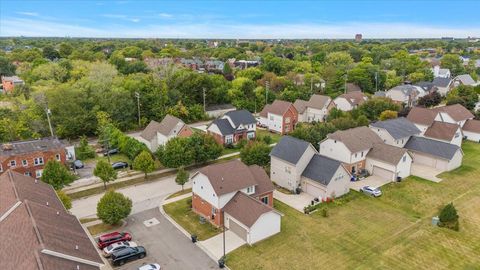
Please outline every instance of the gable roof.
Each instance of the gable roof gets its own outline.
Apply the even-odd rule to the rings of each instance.
[[[317,154],[315,154],[312,158],[303,172],[302,176],[306,177],[314,181],[319,183],[324,186],[328,186],[333,177],[338,169],[338,168],[342,166],[340,162],[336,160]]]
[[[403,85],[399,85],[394,87],[387,91],[387,92],[394,91],[398,91],[402,92],[405,96],[409,96],[413,94],[411,93],[420,93],[420,90],[421,88],[422,87],[405,84]]]
[[[456,133],[456,132],[460,127],[459,125],[450,123],[442,122],[435,121],[425,132],[423,136],[442,140],[451,141],[454,137]]]
[[[228,116],[232,121],[234,123],[235,127],[237,127],[242,124],[244,125],[257,123],[256,122],[256,120],[250,112],[244,109],[242,110],[236,110],[227,112],[224,116]]]
[[[422,88],[424,91],[429,92],[434,91],[436,87],[434,83],[425,81],[420,81],[421,82],[417,82],[415,85]]]
[[[475,83],[475,82],[472,77],[468,74],[463,74],[455,77],[455,80],[459,81],[464,85],[474,85]]]
[[[480,120],[476,120],[470,119],[472,120],[467,120],[463,127],[462,126],[462,130],[476,133],[480,133]]]
[[[286,161],[292,164],[296,164],[300,159],[311,144],[305,141],[289,136],[283,136],[279,142],[275,146],[271,151],[270,155],[275,157]]]
[[[140,137],[144,138],[145,140],[150,141],[154,139],[157,133],[157,132],[160,128],[160,123],[156,122],[155,120],[151,120],[150,122],[145,129],[141,132]]]
[[[432,84],[438,87],[446,87],[450,85],[451,81],[451,79],[450,78],[436,77],[432,82]]]
[[[370,151],[368,152],[367,157],[386,162],[393,165],[397,165],[407,151],[406,149],[397,147],[383,143],[379,143],[374,145]]]
[[[265,175],[261,175],[258,170],[252,173],[252,169],[239,160],[233,160],[228,162],[210,165],[202,168],[198,171],[206,176],[207,176],[216,194],[219,196],[246,188],[250,186],[256,186],[259,182],[263,184]]]
[[[176,117],[170,115],[166,115],[162,121],[160,122],[159,129],[156,131],[166,136],[170,135],[173,130],[178,126],[178,130],[180,130],[185,124],[183,121]]]
[[[272,182],[267,174],[263,168],[257,165],[250,165],[249,168],[257,183],[255,187],[255,193],[252,195],[253,197],[261,195],[274,190],[274,186]]]
[[[361,92],[356,91],[344,94],[343,94],[336,98],[344,98],[353,106],[360,105],[365,102],[366,97],[367,98],[362,92]]]
[[[407,119],[412,122],[418,124],[430,126],[433,123],[438,113],[436,111],[425,108],[419,107],[413,107],[407,116]]]
[[[274,209],[263,203],[239,191],[233,197],[224,207],[224,211],[231,216],[236,219],[249,228],[254,225],[257,220],[264,214],[269,212],[274,211]]]
[[[347,93],[352,92],[360,91],[361,93],[362,89],[356,84],[352,83],[348,83],[346,84],[347,92]]]
[[[43,138],[35,140],[19,141],[0,144],[0,156],[7,156],[24,154],[28,153],[48,151],[56,149],[62,149],[66,147],[61,141],[56,138],[46,137],[48,138]]]
[[[415,151],[424,153],[447,160],[451,160],[455,154],[460,148],[456,145],[448,143],[422,137],[412,136],[404,147],[404,148]]]
[[[316,94],[311,96],[309,101],[308,103],[308,107],[311,107],[317,109],[322,109],[330,103],[328,102],[332,99],[329,96],[319,95]]]
[[[234,129],[231,125],[230,122],[226,119],[218,118],[213,121],[212,121],[211,125],[215,124],[218,128],[223,136],[233,134],[235,130]]]
[[[291,106],[293,106],[294,105],[290,102],[281,100],[276,100],[271,104],[267,104],[264,108],[260,114],[261,116],[266,117],[268,113],[270,113],[278,115],[283,116]]]
[[[439,112],[443,112],[447,113],[456,121],[463,121],[469,119],[474,118],[474,116],[470,111],[460,104],[453,104],[455,105],[451,105],[433,108],[432,110]]]
[[[346,147],[353,153],[372,148],[375,143],[383,143],[382,139],[374,132],[368,127],[362,126],[363,127],[358,127],[350,129],[344,130],[340,130],[326,136],[330,139],[340,141],[345,144]]]
[[[301,99],[297,99],[293,104],[293,105],[296,109],[298,112],[298,113],[302,114],[304,112],[308,105],[308,101],[303,100]]]
[[[370,126],[378,128],[382,128],[386,130],[394,139],[399,139],[418,134],[422,132],[411,122],[407,119],[403,117],[399,117],[399,118],[382,121],[375,122],[370,124]]]

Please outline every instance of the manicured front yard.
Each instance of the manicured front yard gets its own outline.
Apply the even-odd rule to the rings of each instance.
[[[192,211],[189,204],[187,202],[192,198],[187,198],[182,200],[165,205],[163,207],[166,213],[171,217],[181,226],[189,233],[197,235],[198,240],[204,240],[209,238],[221,232],[221,230],[212,225],[207,221],[201,225],[199,216]]]
[[[275,207],[285,215],[282,219],[282,230],[280,234],[259,243],[252,247],[244,246],[227,255],[227,265],[232,269],[398,269],[479,269],[480,261],[480,144],[466,142],[463,147],[465,154],[462,167],[452,172],[445,173],[440,176],[444,180],[438,184],[415,177],[410,177],[401,183],[393,183],[382,188],[384,195],[379,198],[372,198],[353,191],[346,196],[329,205],[329,218],[322,217],[319,211],[307,216],[279,202],[275,201]],[[453,200],[460,217],[460,232],[431,226],[431,217],[437,214],[439,207]]]
[[[99,234],[108,232],[116,229],[121,227],[121,224],[117,225],[110,225],[102,223],[98,224],[90,226],[87,228],[91,235],[94,236]]]
[[[283,136],[277,133],[269,132],[268,130],[262,129],[257,129],[256,132],[257,137],[270,136],[272,139],[272,143],[278,143],[282,137]]]
[[[191,192],[192,192],[192,188],[188,188],[188,189],[181,190],[170,195],[165,199],[168,199],[174,198]]]

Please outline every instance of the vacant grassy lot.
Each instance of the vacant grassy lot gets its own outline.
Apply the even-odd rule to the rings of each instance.
[[[279,142],[282,136],[281,135],[276,133],[270,132],[268,130],[262,129],[256,129],[257,137],[270,136],[272,139],[272,143],[276,143]]]
[[[163,206],[165,212],[177,222],[181,226],[189,233],[197,235],[199,241],[204,240],[209,238],[221,232],[221,230],[212,225],[207,221],[201,225],[199,216],[192,211],[189,204],[187,203],[190,198],[186,198]]]
[[[443,181],[437,184],[415,177],[411,177],[401,183],[393,183],[383,188],[384,195],[380,198],[370,198],[354,191],[329,206],[329,217],[324,218],[317,212],[308,217],[279,202],[275,203],[276,208],[285,214],[282,220],[282,233],[251,247],[245,246],[235,251],[227,256],[227,265],[232,269],[397,269],[480,269],[480,144],[467,142],[463,144],[465,155],[462,167],[452,172],[441,174]],[[431,226],[431,217],[437,214],[438,208],[452,200],[460,216],[460,232]]]

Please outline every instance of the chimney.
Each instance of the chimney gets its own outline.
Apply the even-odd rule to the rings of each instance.
[[[59,215],[59,211],[57,211],[56,214]]]
[[[46,205],[49,206],[49,202],[47,200]]]
[[[6,143],[2,145],[2,149],[5,151],[9,150],[13,150],[13,144],[9,143]]]

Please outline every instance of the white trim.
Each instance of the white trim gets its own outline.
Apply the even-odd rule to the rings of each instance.
[[[65,259],[72,261],[75,261],[80,263],[87,264],[92,266],[99,267],[103,266],[103,264],[101,263],[96,262],[80,258],[74,256],[68,255],[54,251],[48,250],[49,249],[45,249],[41,250],[41,253]]]
[[[8,217],[10,213],[14,211],[22,202],[21,201],[17,201],[12,207],[3,214],[0,218],[0,222],[1,222]]]

